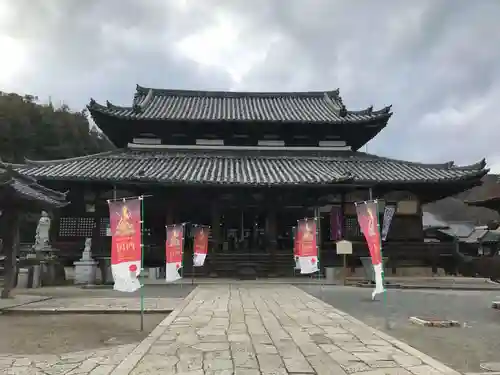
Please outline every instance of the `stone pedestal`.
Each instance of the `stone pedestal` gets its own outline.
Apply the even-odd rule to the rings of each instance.
[[[74,284],[96,284],[96,276],[97,266],[98,262],[91,259],[89,260],[85,260],[81,259],[81,260],[74,262],[75,269]]]
[[[42,286],[42,266],[39,264],[33,266],[33,276],[31,286],[33,288],[38,288]]]
[[[78,261],[74,262],[75,270],[74,284],[92,284],[92,285],[96,283],[97,269],[98,262],[92,259],[91,254],[91,238],[86,238],[85,245],[84,249],[82,253],[82,258]]]

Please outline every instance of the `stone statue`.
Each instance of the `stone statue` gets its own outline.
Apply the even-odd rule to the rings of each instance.
[[[90,238],[86,238],[85,243],[84,249],[82,255],[81,261],[88,261],[93,260],[91,256],[91,247],[92,239]]]
[[[51,219],[46,211],[42,211],[36,230],[34,249],[35,251],[39,251],[49,246],[49,232],[51,223]]]

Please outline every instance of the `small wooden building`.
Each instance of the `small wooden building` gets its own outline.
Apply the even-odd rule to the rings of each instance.
[[[7,298],[14,283],[14,277],[17,264],[17,258],[19,250],[19,237],[20,223],[22,215],[27,212],[38,212],[39,215],[42,209],[49,210],[63,207],[68,203],[66,200],[66,194],[58,192],[38,184],[36,180],[30,177],[24,175],[14,170],[13,166],[0,162],[0,237],[1,241],[0,262],[0,270],[4,285],[1,297]]]
[[[450,251],[445,245],[424,243],[421,205],[463,191],[477,184],[486,172],[484,160],[472,165],[460,167],[450,162],[439,164],[425,164],[387,158],[359,151],[363,146],[385,128],[392,114],[390,106],[375,111],[372,107],[357,111],[347,110],[338,91],[261,93],[172,90],[137,87],[131,105],[126,107],[111,104],[101,105],[92,99],[88,107],[96,123],[117,149],[111,152],[63,160],[29,161],[17,170],[55,189],[68,189],[72,204],[61,212],[55,234],[57,246],[77,258],[85,237],[93,237],[93,254],[109,255],[110,239],[107,235],[109,217],[106,199],[147,193],[153,196],[145,200],[146,266],[164,265],[165,224],[184,222],[211,225],[211,244],[206,269],[221,275],[231,273],[240,261],[253,261],[264,275],[288,275],[293,272],[292,229],[298,219],[320,213],[321,267],[337,263],[330,219],[332,207],[342,212],[342,236],[354,242],[354,263],[358,257],[368,254],[356,217],[354,202],[374,198],[398,205],[384,249],[395,267],[404,259],[418,259],[424,264],[436,264],[439,254]],[[185,269],[189,273],[191,261],[187,250]]]

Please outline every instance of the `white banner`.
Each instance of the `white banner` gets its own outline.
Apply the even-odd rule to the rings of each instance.
[[[299,261],[300,273],[303,274],[309,274],[314,273],[319,271],[318,265],[317,258],[316,256],[310,256],[308,257],[299,257]]]
[[[141,261],[132,261],[130,262],[124,262],[117,264],[111,265],[111,269],[114,282],[113,289],[117,291],[126,292],[133,292],[137,290],[142,286],[138,278],[140,273],[141,265]]]
[[[382,241],[385,241],[387,237],[393,217],[396,211],[396,206],[394,205],[386,205],[384,209],[383,226],[382,225],[381,237]]]

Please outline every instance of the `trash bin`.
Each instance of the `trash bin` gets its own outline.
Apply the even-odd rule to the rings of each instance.
[[[326,284],[335,284],[335,268],[333,267],[325,267]]]
[[[20,268],[19,270],[18,268],[17,283],[16,287],[19,288],[28,288],[29,284],[29,269],[25,268]]]
[[[156,268],[148,268],[148,279],[151,280],[158,280],[160,277],[160,269],[155,267]]]

